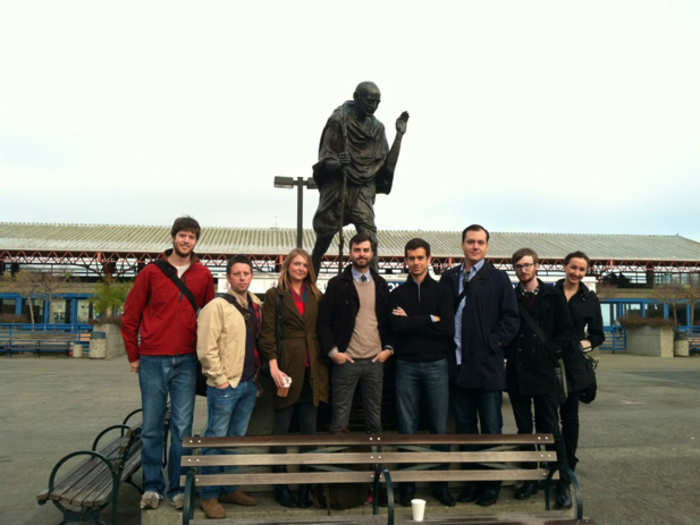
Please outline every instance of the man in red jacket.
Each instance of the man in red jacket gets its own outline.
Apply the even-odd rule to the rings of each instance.
[[[157,262],[147,265],[138,275],[126,300],[121,329],[131,370],[139,375],[143,411],[142,442],[142,462],[144,489],[140,505],[142,509],[157,508],[164,494],[165,486],[161,465],[164,442],[163,422],[169,393],[171,407],[170,426],[171,444],[168,462],[168,482],[167,501],[180,510],[184,503],[183,490],[179,481],[183,438],[191,435],[196,381],[196,345],[197,311],[215,296],[211,272],[198,261],[193,251],[202,230],[197,221],[190,217],[181,217],[175,220],[171,229],[172,249],[165,251]],[[183,293],[182,284],[191,292]]]

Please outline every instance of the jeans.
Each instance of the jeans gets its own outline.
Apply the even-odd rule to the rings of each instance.
[[[396,396],[399,431],[406,434],[415,434],[418,430],[422,397],[428,403],[424,405],[427,411],[430,432],[436,434],[447,434],[449,388],[447,359],[430,362],[414,362],[398,359],[396,377]]]
[[[501,411],[502,397],[502,392],[498,390],[466,389],[453,384],[451,400],[454,409],[456,430],[457,433],[477,434],[480,426],[481,434],[500,434],[502,430],[502,415]],[[501,482],[480,482],[481,486],[486,489],[498,492]],[[478,464],[469,463],[463,465],[463,469],[473,469],[480,468]],[[480,447],[463,446],[462,450],[474,450]],[[477,427],[477,414],[479,424]]]
[[[159,356],[141,355],[139,361],[139,380],[142,400],[143,424],[141,437],[142,445],[142,465],[144,481],[144,491],[155,491],[162,495],[165,489],[161,461],[163,456],[164,438],[164,420],[168,396],[170,396],[171,412],[169,426],[171,438],[171,444],[168,459],[168,489],[167,496],[171,498],[184,490],[180,485],[180,468],[183,439],[192,435],[192,426],[194,406],[196,375],[196,355],[192,353],[183,355]]]
[[[254,408],[257,394],[257,388],[253,380],[240,382],[234,389],[230,385],[224,389],[208,386],[207,393],[208,420],[205,437],[245,436],[248,424]],[[201,500],[216,498],[221,494],[235,491],[235,486],[206,486],[201,488],[200,495]],[[202,467],[202,474],[220,474],[233,471],[236,467]],[[204,456],[230,453],[217,448],[206,448],[202,452]]]
[[[454,409],[456,428],[457,433],[478,434],[480,426],[480,434],[500,434],[502,430],[502,415],[501,410],[502,392],[497,390],[465,389],[455,385],[452,391],[451,399]],[[477,427],[477,414],[479,423]]]
[[[414,362],[398,359],[396,366],[396,398],[399,432],[406,434],[415,434],[419,427],[421,406],[426,409],[430,431],[434,434],[446,434],[448,422],[449,387],[448,374],[448,363],[446,358],[441,360],[429,362]],[[433,487],[446,487],[448,483],[442,482],[433,483]],[[435,450],[446,450],[450,447],[434,446]],[[405,487],[414,487],[414,483],[407,483]],[[449,468],[446,464],[441,468]]]

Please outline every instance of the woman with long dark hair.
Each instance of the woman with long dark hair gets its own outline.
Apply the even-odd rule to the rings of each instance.
[[[277,286],[267,291],[264,298],[260,344],[262,354],[269,363],[270,374],[276,386],[273,434],[285,434],[289,432],[293,416],[296,412],[300,433],[305,434],[316,433],[319,402],[328,402],[328,371],[326,363],[320,358],[316,327],[321,294],[316,285],[316,278],[309,253],[297,247],[284,258]],[[299,486],[298,498],[294,498],[287,485],[277,485],[274,490],[276,502],[284,506],[291,507],[295,506],[306,507],[310,506],[308,485]]]
[[[602,344],[605,338],[599,301],[597,295],[586,287],[582,281],[590,267],[590,260],[586,254],[581,251],[575,251],[566,256],[564,262],[565,278],[558,281],[555,285],[563,292],[568,304],[571,317],[574,325],[575,345],[574,352],[565,353],[565,363],[569,393],[567,399],[561,406],[561,415],[562,433],[566,447],[569,467],[574,470],[578,460],[576,456],[579,434],[579,419],[578,415],[579,395],[587,385],[581,383],[587,378],[584,368],[583,354]]]

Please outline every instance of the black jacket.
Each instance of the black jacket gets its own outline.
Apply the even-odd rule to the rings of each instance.
[[[572,352],[565,354],[565,363],[568,382],[568,387],[571,392],[579,392],[584,390],[588,387],[587,380],[590,376],[585,371],[585,364],[579,343],[583,339],[588,339],[593,347],[601,346],[605,339],[600,304],[596,294],[588,289],[584,284],[580,283],[578,292],[568,301],[568,306],[573,325]],[[555,287],[563,292],[564,278],[556,282]]]
[[[465,306],[462,315],[462,366],[457,370],[454,351],[449,351],[451,379],[464,388],[478,388],[486,390],[504,390],[506,386],[504,364],[504,349],[516,335],[519,327],[519,316],[513,287],[506,273],[497,269],[486,260],[484,265],[469,283]],[[457,309],[458,288],[460,275],[460,266],[456,266],[443,273],[440,283],[447,287],[453,310]]]
[[[320,302],[318,322],[318,335],[321,347],[321,354],[326,357],[333,347],[337,347],[339,351],[344,352],[347,348],[353,332],[356,316],[359,310],[359,297],[353,281],[351,266],[347,266],[341,274],[331,279],[328,283],[326,291]],[[373,282],[375,286],[375,308],[382,348],[392,346],[390,324],[389,290],[385,280],[370,268]]]
[[[554,369],[559,357],[563,357],[571,351],[571,342],[573,334],[573,327],[565,299],[561,291],[540,281],[535,310],[531,315],[546,337],[547,342],[542,341],[530,327],[522,314],[524,307],[522,294],[516,289],[521,319],[519,333],[506,350],[507,363],[506,372],[509,392],[522,396],[539,395],[555,392],[559,389]]]
[[[408,317],[391,315],[391,327],[394,333],[395,356],[399,359],[415,362],[429,362],[447,358],[454,332],[454,312],[451,304],[448,290],[428,275],[427,275],[419,286],[410,275],[403,285],[399,286],[392,291],[390,297],[391,310],[398,306],[403,308]],[[431,315],[439,316],[440,320],[436,322],[431,321]]]

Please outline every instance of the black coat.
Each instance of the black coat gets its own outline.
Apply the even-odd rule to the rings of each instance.
[[[407,316],[391,315],[391,326],[394,333],[395,356],[399,359],[415,362],[430,362],[446,358],[449,352],[454,333],[454,313],[447,288],[439,284],[427,274],[419,286],[410,275],[406,282],[392,291],[390,297],[391,309],[398,306],[403,308]],[[437,322],[432,322],[431,315],[437,316],[441,319]]]
[[[497,269],[486,260],[484,265],[469,283],[465,306],[462,313],[462,366],[457,369],[454,350],[449,352],[451,379],[462,388],[477,388],[487,390],[504,390],[506,386],[504,364],[504,350],[518,332],[519,324],[519,316],[513,287],[506,273]],[[439,282],[449,290],[450,303],[456,312],[459,286],[460,266],[455,266],[444,273]]]
[[[568,306],[573,325],[572,351],[564,355],[569,391],[574,392],[581,392],[589,386],[589,375],[585,371],[584,357],[580,348],[580,341],[587,338],[593,347],[601,346],[605,339],[600,304],[596,294],[588,289],[584,284],[580,283],[578,292],[568,301]],[[560,279],[554,286],[563,292],[564,279]]]
[[[328,282],[326,291],[322,298],[319,306],[318,333],[322,355],[326,357],[333,347],[337,347],[339,351],[344,352],[347,348],[351,339],[357,314],[359,310],[359,297],[353,281],[351,266],[347,266],[340,275],[333,278]],[[372,269],[370,269],[375,289],[375,308],[382,348],[392,345],[390,323],[389,290],[385,280]]]
[[[530,311],[532,317],[547,339],[546,343],[540,339],[530,327],[522,314],[524,307],[522,295],[516,290],[521,319],[519,332],[506,351],[507,363],[506,368],[508,391],[521,396],[534,396],[556,392],[559,387],[554,369],[559,359],[571,351],[571,342],[573,334],[573,327],[565,298],[559,290],[541,282],[534,312]]]

